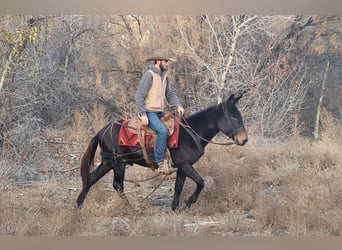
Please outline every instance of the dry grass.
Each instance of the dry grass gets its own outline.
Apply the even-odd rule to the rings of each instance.
[[[112,190],[112,173],[107,174],[90,191],[83,208],[79,211],[75,206],[75,201],[80,190],[81,182],[77,169],[71,170],[79,164],[80,148],[86,148],[86,142],[81,135],[68,136],[69,140],[74,142],[69,145],[56,145],[56,154],[51,154],[61,167],[54,176],[43,181],[35,181],[18,184],[15,180],[10,178],[14,170],[8,167],[10,163],[1,159],[0,170],[0,235],[123,235],[127,236],[148,235],[183,236],[204,235],[341,235],[342,225],[342,154],[341,135],[338,127],[326,126],[322,132],[322,141],[311,141],[296,135],[286,142],[270,142],[263,138],[253,137],[245,147],[234,146],[228,147],[209,145],[204,156],[195,166],[205,180],[206,185],[197,202],[189,210],[184,208],[184,202],[179,212],[172,212],[170,207],[173,197],[174,175],[166,180],[149,198],[145,199],[159,183],[161,179],[154,179],[143,182],[133,182],[129,180],[144,180],[155,174],[150,170],[131,165],[127,170],[125,186],[126,194],[130,207]],[[194,184],[187,179],[181,199],[181,203],[193,192]],[[80,133],[88,134],[80,121],[78,128]],[[50,131],[48,136],[60,138],[61,134]],[[79,155],[71,159],[69,155]]]

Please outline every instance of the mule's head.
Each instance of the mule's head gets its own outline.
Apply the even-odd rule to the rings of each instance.
[[[220,131],[227,135],[230,138],[235,141],[236,144],[242,146],[246,144],[248,140],[248,136],[244,126],[243,120],[240,112],[236,106],[236,104],[242,96],[242,95],[235,97],[233,93],[226,101],[221,104],[222,106],[223,116],[219,119],[218,124]]]

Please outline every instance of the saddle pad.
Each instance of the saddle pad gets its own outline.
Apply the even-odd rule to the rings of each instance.
[[[123,146],[133,147],[140,146],[138,135],[133,133],[129,131],[128,126],[128,124],[130,120],[125,120],[122,124],[122,125],[120,129],[118,140],[118,145]],[[175,122],[175,128],[174,133],[170,136],[168,138],[168,147],[171,148],[177,148],[178,146],[178,141],[180,126],[179,122]],[[153,136],[151,135],[145,135],[145,144],[150,148],[154,148],[154,143]]]

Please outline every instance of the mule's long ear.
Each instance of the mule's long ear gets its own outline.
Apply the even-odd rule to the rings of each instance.
[[[233,93],[228,99],[227,101],[228,105],[232,105],[235,104],[242,98],[243,94],[242,94],[237,97],[233,96],[235,95]]]
[[[232,95],[228,98],[227,103],[229,105],[234,104],[235,103],[234,99],[235,100],[234,94],[230,94]]]
[[[242,98],[243,94],[241,94],[241,95],[235,98],[234,99],[234,103],[236,103]]]

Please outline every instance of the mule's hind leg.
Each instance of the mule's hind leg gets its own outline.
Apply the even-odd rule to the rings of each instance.
[[[123,199],[128,208],[131,208],[131,206],[127,198],[124,193],[124,181],[126,166],[126,164],[120,160],[117,160],[118,163],[115,165],[113,165],[114,176],[113,183],[113,187],[117,192],[120,198]]]
[[[113,187],[119,194],[119,195],[123,193],[124,191],[124,185],[125,169],[125,163],[121,162],[123,161],[117,161],[119,162],[115,165],[113,165],[114,174]]]
[[[88,175],[88,180],[86,186],[84,187],[83,188],[77,199],[77,206],[80,207],[81,207],[88,192],[91,186],[95,184],[95,183],[112,169],[112,166],[110,162],[105,160],[103,160],[99,166],[92,172]]]

